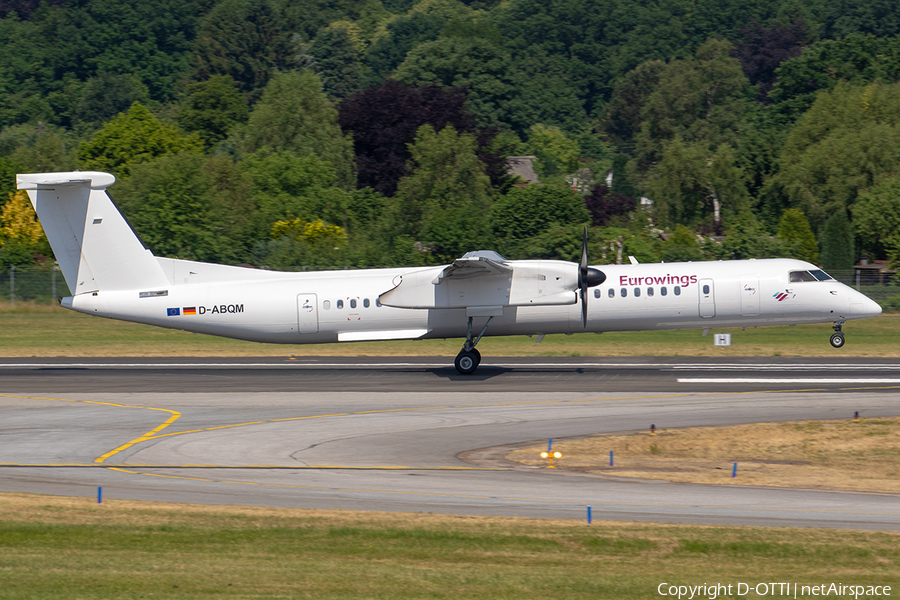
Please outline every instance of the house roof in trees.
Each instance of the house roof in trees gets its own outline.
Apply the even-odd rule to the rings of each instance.
[[[525,180],[526,184],[530,184],[539,183],[539,179],[534,169],[532,161],[537,158],[534,156],[511,156],[507,158],[507,172],[511,175],[518,176]]]

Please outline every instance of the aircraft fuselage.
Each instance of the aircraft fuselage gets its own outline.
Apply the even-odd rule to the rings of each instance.
[[[465,337],[467,329],[466,308],[410,309],[380,305],[379,296],[393,288],[397,278],[423,269],[409,268],[307,272],[277,272],[159,259],[172,274],[165,289],[98,292],[64,299],[63,305],[79,312],[188,331],[270,343],[323,343],[364,340]],[[607,276],[605,283],[588,290],[588,326],[583,329],[578,291],[572,292],[572,304],[547,306],[504,306],[493,319],[486,335],[507,335],[736,327],[837,322],[869,317],[881,313],[877,304],[855,290],[835,280],[790,281],[790,273],[815,270],[812,264],[790,259],[759,260],[599,266]],[[204,276],[220,277],[224,271],[230,281],[203,283]],[[480,328],[488,317],[475,315],[474,326]],[[180,269],[185,273],[184,281],[177,281]]]

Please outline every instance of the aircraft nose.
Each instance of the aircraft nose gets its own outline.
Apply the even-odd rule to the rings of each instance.
[[[882,313],[882,309],[880,305],[866,296],[854,290],[854,292],[851,296],[850,307],[850,312],[851,318],[868,318],[877,316]]]

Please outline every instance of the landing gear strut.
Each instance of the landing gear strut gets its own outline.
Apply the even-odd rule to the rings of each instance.
[[[835,348],[840,348],[844,345],[845,341],[844,335],[842,332],[842,326],[844,323],[844,321],[836,321],[833,328],[835,333],[831,335],[830,341],[831,345]]]
[[[481,356],[475,347],[485,333],[493,317],[488,317],[487,321],[478,337],[473,342],[473,334],[472,332],[473,318],[468,316],[468,324],[466,341],[454,361],[455,367],[460,374],[466,375],[474,373],[481,361]]]

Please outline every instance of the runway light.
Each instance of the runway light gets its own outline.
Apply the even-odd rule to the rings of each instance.
[[[650,433],[651,435],[655,435],[656,433],[656,429],[655,424],[651,424],[650,429]]]
[[[541,458],[550,461],[546,468],[556,468],[553,464],[553,460],[561,458],[562,454],[558,451],[551,451],[552,445],[547,445],[549,449],[540,453]],[[550,443],[552,444],[552,439]]]
[[[859,411],[855,411],[853,420],[856,421],[860,420],[859,419]]]

